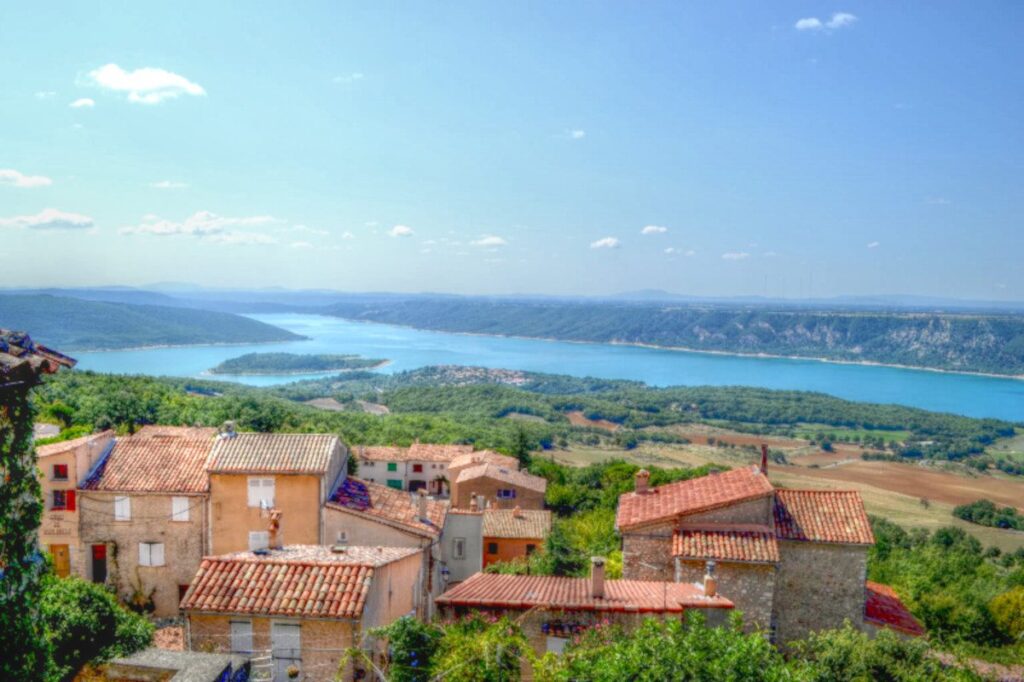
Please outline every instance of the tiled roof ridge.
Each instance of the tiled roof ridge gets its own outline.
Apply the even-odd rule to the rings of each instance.
[[[333,567],[342,566],[361,567],[374,569],[381,566],[366,560],[337,561],[280,557],[275,557],[271,555],[243,556],[234,556],[230,555],[209,555],[202,558],[201,563],[211,562],[236,563],[250,563],[262,565],[278,565],[320,567]]]
[[[875,541],[861,493],[857,490],[787,489],[776,489],[772,512],[776,535],[780,540],[831,544],[872,545]]]
[[[456,480],[458,484],[478,477],[487,476],[504,480],[514,484],[519,484],[539,492],[547,488],[547,479],[524,471],[514,470],[488,462],[483,462],[461,470]]]

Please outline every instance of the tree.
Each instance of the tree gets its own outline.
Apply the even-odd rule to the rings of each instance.
[[[513,433],[511,453],[519,462],[521,468],[525,469],[529,467],[531,463],[531,443],[525,428],[519,424]]]
[[[997,627],[1010,641],[1019,642],[1024,642],[1024,587],[1017,587],[993,598],[989,605],[989,610]]]
[[[425,682],[430,679],[430,665],[444,632],[434,625],[424,623],[411,616],[406,616],[395,621],[387,627],[379,628],[371,631],[371,636],[387,638],[388,647],[388,660],[387,672],[389,682]]]
[[[474,617],[448,625],[432,659],[431,678],[450,682],[517,682],[521,675],[521,660],[532,660],[533,650],[519,626],[505,617],[490,623],[480,616]]]
[[[113,657],[127,655],[151,644],[154,627],[145,618],[127,610],[119,604],[115,596],[103,586],[74,577],[60,579],[51,574],[45,579],[42,595],[41,608],[44,621],[46,638],[52,646],[54,669],[51,678],[57,680],[72,680],[85,663],[103,661]]]

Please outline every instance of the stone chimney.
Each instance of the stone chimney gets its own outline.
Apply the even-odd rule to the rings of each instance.
[[[425,490],[421,488],[418,490],[417,503],[417,512],[418,518],[424,521],[428,519],[427,508],[427,495]]]
[[[768,444],[761,444],[761,453],[762,453],[760,470],[763,475],[767,475],[768,457]]]
[[[284,546],[280,538],[280,525],[282,513],[279,509],[274,508],[269,511],[269,516],[268,533],[269,539],[268,543],[269,549],[280,549]]]
[[[709,598],[717,596],[717,580],[714,574],[715,570],[715,561],[708,561],[706,564],[706,572],[703,580],[704,596]]]
[[[478,511],[478,502],[477,493],[473,492],[470,497],[470,511]]]
[[[517,504],[513,510],[513,517],[519,519],[524,517],[521,507]]]
[[[605,557],[595,556],[591,558],[592,569],[591,574],[591,596],[596,599],[603,599],[605,595]]]
[[[635,473],[635,492],[638,494],[646,494],[648,491],[648,486],[650,477],[650,473],[645,469],[641,469]]]

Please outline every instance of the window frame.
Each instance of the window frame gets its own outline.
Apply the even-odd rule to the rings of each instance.
[[[69,480],[69,465],[65,463],[56,463],[52,465],[52,473],[51,480],[58,481],[65,481]],[[63,475],[59,474],[63,470]]]
[[[499,488],[497,491],[496,497],[499,499],[516,499],[516,489],[514,488],[503,489]]]
[[[491,555],[495,555],[499,553],[499,543],[495,542],[487,542],[487,554]]]
[[[68,509],[67,500],[67,491],[62,489],[60,490],[51,490],[51,504],[50,509],[53,511],[64,511]],[[59,497],[61,501],[58,505],[58,497]]]
[[[264,508],[264,503],[268,509],[274,506],[274,499],[276,496],[276,479],[272,476],[249,476],[247,479],[247,506],[251,508]],[[270,497],[268,502],[265,493],[266,488],[270,488]],[[254,490],[260,491],[254,496]]]
[[[466,538],[460,537],[454,537],[452,544],[452,558],[455,560],[465,560]]]
[[[139,544],[139,556],[138,565],[142,567],[161,567],[166,566],[165,543],[161,542],[140,541]]]

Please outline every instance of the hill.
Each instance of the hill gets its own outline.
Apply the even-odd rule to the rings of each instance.
[[[280,328],[234,314],[186,308],[88,300],[39,294],[35,295],[0,295],[0,327],[30,331],[33,338],[45,344],[68,351],[81,350],[121,349],[141,346],[277,342],[298,340],[304,337]]]
[[[319,354],[265,353],[251,353],[223,361],[209,371],[213,374],[239,375],[311,373],[360,370],[375,368],[385,364],[386,360],[362,357],[354,354],[342,355]]]
[[[605,343],[623,343],[706,351],[816,358],[853,362],[873,362],[935,369],[1024,376],[1024,315],[890,312],[791,309],[741,306],[635,303],[588,303],[557,301],[514,301],[494,299],[431,299],[417,298],[370,301],[348,300],[325,307],[320,311],[344,318],[405,325],[429,330],[519,336]]]

